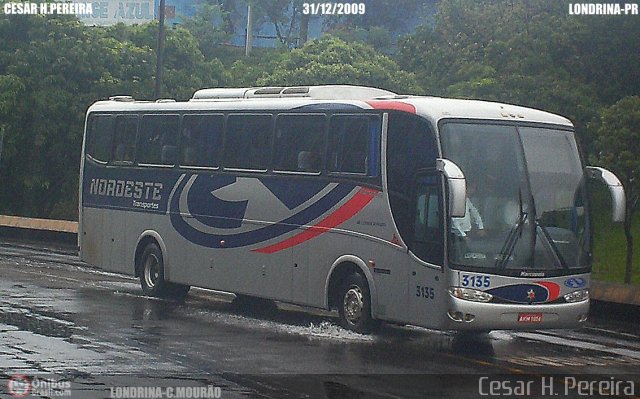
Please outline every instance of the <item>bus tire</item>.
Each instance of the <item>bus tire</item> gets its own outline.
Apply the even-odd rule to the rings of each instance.
[[[339,290],[338,301],[338,311],[340,318],[340,323],[343,328],[356,332],[364,334],[370,333],[377,325],[376,321],[371,317],[371,301],[369,288],[365,278],[359,273],[354,273],[345,278]]]
[[[142,289],[145,295],[156,297],[169,297],[174,289],[173,285],[164,280],[164,265],[162,252],[156,243],[149,243],[146,247],[140,259],[140,271],[139,276]]]

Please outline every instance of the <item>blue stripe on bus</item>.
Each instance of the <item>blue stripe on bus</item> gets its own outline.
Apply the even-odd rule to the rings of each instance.
[[[261,182],[290,210],[291,210],[299,206],[317,194],[328,185],[326,182],[309,180],[297,180],[293,179],[289,180],[275,179],[261,179]]]
[[[217,189],[231,185],[238,180],[233,176],[218,176],[198,175],[191,186],[187,196],[187,203],[189,211],[195,219],[205,225],[216,228],[228,229],[241,227],[249,199],[238,201],[230,201],[219,199],[211,193]],[[261,178],[260,182],[266,187],[290,210],[302,204],[318,193],[327,186],[327,182]]]
[[[180,199],[190,176],[186,176],[180,183],[171,199],[170,210],[170,216],[172,224],[178,233],[191,242],[208,248],[234,248],[251,245],[269,240],[290,232],[303,225],[307,225],[331,209],[354,190],[355,185],[345,184],[339,184],[322,198],[303,210],[283,220],[267,226],[251,231],[233,234],[215,234],[203,232],[189,225],[180,213]]]
[[[197,177],[190,189],[187,198],[187,205],[194,218],[205,225],[216,228],[237,228],[241,226],[247,205],[248,200],[240,201],[226,201],[218,198],[211,194],[212,191],[227,186],[236,182],[236,177],[232,176],[216,176],[214,177],[201,175]]]

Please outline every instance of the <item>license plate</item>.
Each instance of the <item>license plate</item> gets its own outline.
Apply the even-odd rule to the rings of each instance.
[[[539,323],[543,321],[543,314],[541,313],[519,313],[518,316],[518,322],[521,323]]]

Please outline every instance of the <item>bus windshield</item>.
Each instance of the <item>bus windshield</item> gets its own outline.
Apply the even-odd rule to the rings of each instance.
[[[480,271],[507,275],[570,274],[590,267],[590,238],[585,196],[585,181],[577,147],[572,131],[538,127],[475,123],[450,122],[443,124],[441,131],[443,155],[457,164],[465,174],[467,185],[466,214],[462,217],[449,219],[449,262],[452,268]]]

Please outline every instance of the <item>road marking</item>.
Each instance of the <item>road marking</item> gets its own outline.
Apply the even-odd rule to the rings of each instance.
[[[625,337],[633,338],[638,339],[640,338],[640,335],[638,335],[627,333],[607,329],[592,327],[584,327],[584,329],[591,330],[613,334]]]
[[[578,342],[556,336],[550,336],[539,333],[518,332],[516,335],[523,338],[543,342],[575,348],[591,350],[614,354],[620,356],[624,356],[640,360],[640,352],[622,348],[613,348],[600,344],[582,341]]]

